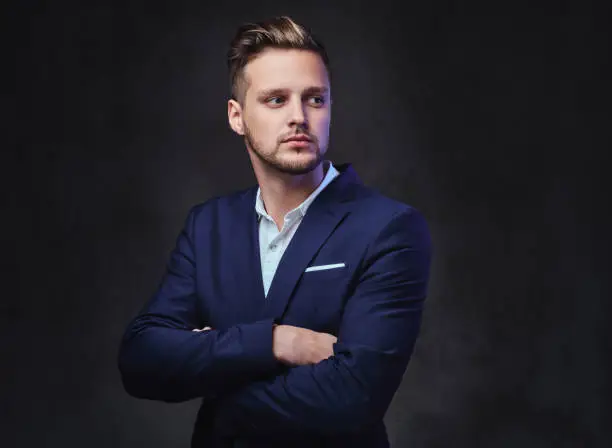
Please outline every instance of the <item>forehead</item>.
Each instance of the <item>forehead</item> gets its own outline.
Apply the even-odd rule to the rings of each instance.
[[[293,49],[266,49],[245,66],[244,74],[250,90],[257,91],[279,88],[297,90],[315,86],[328,87],[329,83],[327,70],[323,61],[319,55],[312,51]]]

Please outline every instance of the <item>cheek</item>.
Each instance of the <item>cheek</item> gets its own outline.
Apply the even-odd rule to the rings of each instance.
[[[317,117],[314,123],[315,131],[319,137],[319,138],[323,140],[327,138],[329,133],[329,127],[330,121],[328,116]]]
[[[274,117],[258,116],[250,119],[247,123],[253,136],[258,141],[268,146],[275,144],[279,134],[279,132],[275,124]]]

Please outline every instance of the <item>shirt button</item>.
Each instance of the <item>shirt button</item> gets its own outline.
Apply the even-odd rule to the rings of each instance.
[[[274,251],[275,250],[277,249],[277,245],[275,244],[271,244],[270,247],[270,249]]]

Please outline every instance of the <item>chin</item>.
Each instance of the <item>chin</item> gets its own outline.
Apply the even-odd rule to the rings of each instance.
[[[295,157],[288,157],[283,160],[278,161],[275,165],[280,171],[295,175],[306,174],[314,170],[321,164],[322,160],[320,156],[311,153],[309,157],[306,158],[301,156]]]

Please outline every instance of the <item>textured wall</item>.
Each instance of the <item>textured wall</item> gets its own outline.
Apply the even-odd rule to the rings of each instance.
[[[134,2],[98,7],[81,3],[23,4],[13,12],[3,59],[9,77],[16,69],[15,88],[8,84],[6,154],[3,158],[4,238],[8,244],[2,305],[2,436],[9,447],[187,447],[198,403],[166,404],[132,399],[121,389],[115,355],[124,326],[156,289],[170,250],[191,204],[253,184],[254,180],[243,144],[229,129],[226,119],[227,82],[224,51],[238,23],[286,13],[309,26],[326,43],[332,62],[334,104],[329,157],[337,163],[351,161],[366,183],[419,208],[429,221],[435,247],[430,293],[421,337],[402,386],[386,418],[395,447],[610,447],[610,341],[606,333],[610,312],[608,232],[605,152],[610,149],[604,135],[609,77],[607,26],[597,12],[573,9],[490,12],[439,7],[398,9],[378,2],[342,7],[234,1],[214,8],[195,1],[143,7]]]

